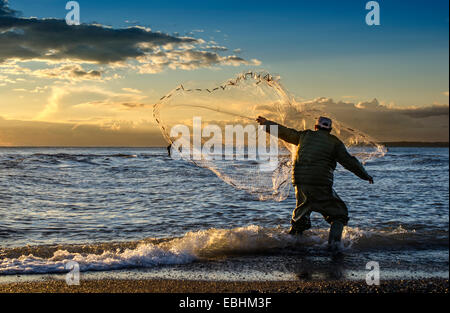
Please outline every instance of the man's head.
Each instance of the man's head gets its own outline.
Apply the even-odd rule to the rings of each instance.
[[[327,130],[325,131],[331,132],[332,128],[332,120],[326,117],[324,117],[320,116],[315,126],[316,131],[318,129]]]

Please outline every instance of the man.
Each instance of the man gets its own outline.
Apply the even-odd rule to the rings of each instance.
[[[333,189],[333,173],[336,167],[336,161],[362,179],[366,180],[373,185],[373,180],[359,161],[348,153],[344,144],[335,136],[330,134],[332,127],[332,120],[323,116],[319,118],[315,127],[315,131],[309,130],[299,131],[285,127],[259,116],[256,120],[259,124],[267,126],[278,125],[278,137],[287,142],[298,146],[294,161],[292,177],[296,196],[296,207],[292,214],[290,234],[294,235],[300,234],[311,227],[310,216],[312,211],[321,213],[327,222],[331,225],[328,240],[330,248],[334,251],[339,249],[343,228],[348,223],[348,208]],[[266,127],[266,131],[270,131],[270,127]]]

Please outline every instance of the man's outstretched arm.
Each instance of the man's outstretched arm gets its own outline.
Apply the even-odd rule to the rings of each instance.
[[[263,117],[259,116],[256,120],[260,125],[264,125],[268,127],[265,128],[266,132],[270,133],[270,125],[277,125],[278,127],[278,137],[283,140],[289,143],[297,145],[299,143],[300,137],[300,132],[294,129],[288,128],[275,122],[268,120]]]
[[[362,179],[369,181],[370,184],[374,184],[373,179],[367,172],[363,166],[357,158],[349,154],[344,144],[340,143],[337,149],[336,157],[338,162],[346,169],[350,171]]]

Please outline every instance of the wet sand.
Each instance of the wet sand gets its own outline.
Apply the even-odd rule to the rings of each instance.
[[[270,281],[248,282],[216,281],[174,280],[120,280],[106,279],[81,281],[79,286],[68,286],[65,281],[58,280],[39,282],[27,282],[0,284],[0,293],[448,293],[449,279],[431,278],[429,279],[399,280],[391,280],[381,281],[379,286],[368,286],[365,281],[350,281],[346,280],[332,281]]]

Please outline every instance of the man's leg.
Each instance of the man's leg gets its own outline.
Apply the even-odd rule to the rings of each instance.
[[[329,237],[328,241],[330,249],[334,252],[340,251],[341,246],[341,242],[342,234],[344,226],[346,226],[349,219],[348,216],[348,210],[346,205],[340,198],[334,190],[332,192],[335,200],[334,203],[334,209],[330,211],[333,213],[328,218],[329,223],[331,224],[329,233]]]
[[[292,214],[291,222],[291,226],[289,234],[296,235],[301,235],[303,232],[311,227],[310,216],[310,212],[308,204],[308,199],[306,194],[302,191],[301,186],[295,185],[296,203],[296,207]]]
[[[328,242],[331,247],[338,245],[340,243],[344,226],[344,225],[341,221],[337,220],[332,222],[330,227],[329,236]]]
[[[343,201],[332,188],[328,187],[317,189],[317,199],[319,199],[317,206],[319,207],[318,211],[323,215],[325,219],[330,225],[329,235],[328,240],[329,247],[334,251],[340,250],[339,249],[344,226],[346,226],[349,219],[348,216],[348,210],[346,205]]]

